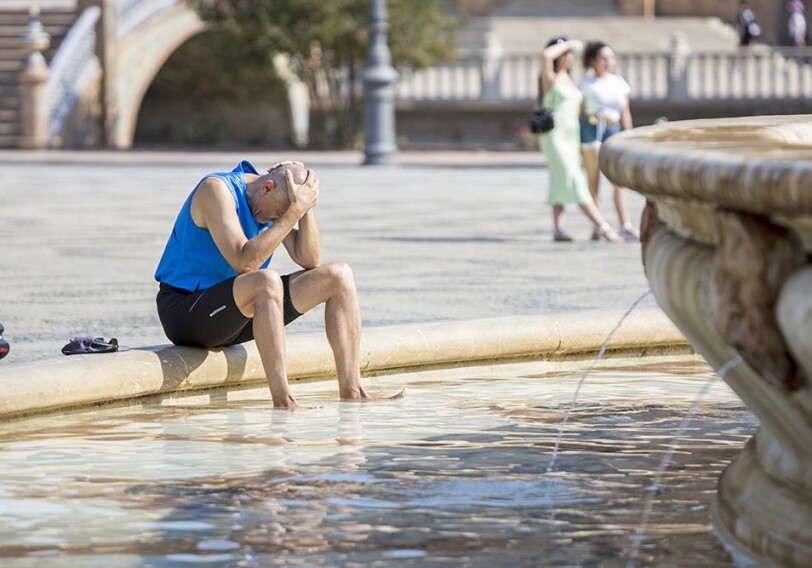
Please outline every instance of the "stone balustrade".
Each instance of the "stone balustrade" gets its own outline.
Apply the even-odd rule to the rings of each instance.
[[[601,150],[601,168],[610,180],[639,192],[647,198],[642,230],[644,269],[659,304],[699,353],[717,370],[739,355],[744,359],[723,378],[762,422],[755,436],[721,477],[713,517],[725,540],[761,563],[796,567],[812,565],[812,440],[812,269],[809,264],[812,242],[812,115],[687,121],[642,128],[613,137]]]
[[[618,53],[617,71],[630,83],[632,100],[689,102],[731,99],[812,99],[812,49],[767,49],[748,52],[686,52],[676,45],[671,52]],[[396,88],[397,98],[402,101],[475,101],[479,100],[532,101],[537,95],[540,53],[485,53],[468,53],[453,61],[439,64],[424,70],[403,72]]]

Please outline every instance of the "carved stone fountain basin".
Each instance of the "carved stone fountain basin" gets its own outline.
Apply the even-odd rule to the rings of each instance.
[[[610,180],[643,194],[647,200],[642,229],[643,267],[659,304],[700,354],[717,370],[739,354],[743,358],[724,378],[762,422],[755,436],[720,478],[713,516],[715,525],[727,543],[761,563],[785,566],[812,566],[812,267],[808,261],[812,252],[812,115],[737,118],[669,123],[627,131],[609,140],[600,153],[601,168]]]

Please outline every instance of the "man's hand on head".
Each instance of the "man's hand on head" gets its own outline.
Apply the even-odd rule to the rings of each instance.
[[[287,190],[289,199],[291,203],[290,207],[293,208],[299,219],[317,205],[320,189],[320,183],[313,170],[308,169],[305,181],[300,185],[296,184],[292,173],[288,168],[284,173],[287,184]]]

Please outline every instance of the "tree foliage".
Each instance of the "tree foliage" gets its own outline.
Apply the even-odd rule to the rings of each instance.
[[[288,55],[292,71],[307,85],[314,114],[314,127],[325,129],[320,134],[333,144],[345,145],[353,142],[360,132],[361,120],[360,104],[362,96],[360,78],[370,41],[369,20],[371,0],[188,0],[205,21],[228,34],[229,40],[242,52],[242,61],[258,70],[268,69],[273,54]],[[453,32],[461,21],[458,15],[443,13],[442,6],[435,0],[388,0],[390,30],[389,42],[393,63],[398,68],[423,68],[453,56]]]

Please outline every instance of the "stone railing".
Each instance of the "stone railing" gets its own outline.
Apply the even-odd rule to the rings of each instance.
[[[118,0],[115,4],[116,38],[120,39],[124,37],[141,24],[154,15],[164,10],[180,3],[180,0]]]
[[[676,122],[630,130],[612,138],[601,150],[601,168],[610,180],[641,193],[647,200],[641,233],[644,269],[658,303],[696,349],[715,369],[730,368],[723,378],[760,420],[758,432],[721,476],[713,515],[715,524],[725,541],[751,557],[755,566],[805,567],[812,565],[812,397],[812,239],[812,193],[808,190],[812,172],[812,115],[794,115]]]
[[[618,53],[617,71],[629,82],[633,99],[679,101],[737,99],[800,99],[812,97],[812,49],[775,49],[746,52],[689,52],[685,46],[677,44],[670,52]],[[467,55],[457,60],[414,72],[404,71],[396,87],[397,98],[402,101],[530,101],[536,98],[540,58],[539,53],[512,53],[489,56],[487,52],[479,55]]]
[[[96,25],[101,15],[101,9],[95,5],[86,9],[72,26],[55,55],[50,67],[50,75],[46,88],[49,120],[48,139],[49,143],[54,143],[82,93],[100,67],[100,63],[96,53]]]

